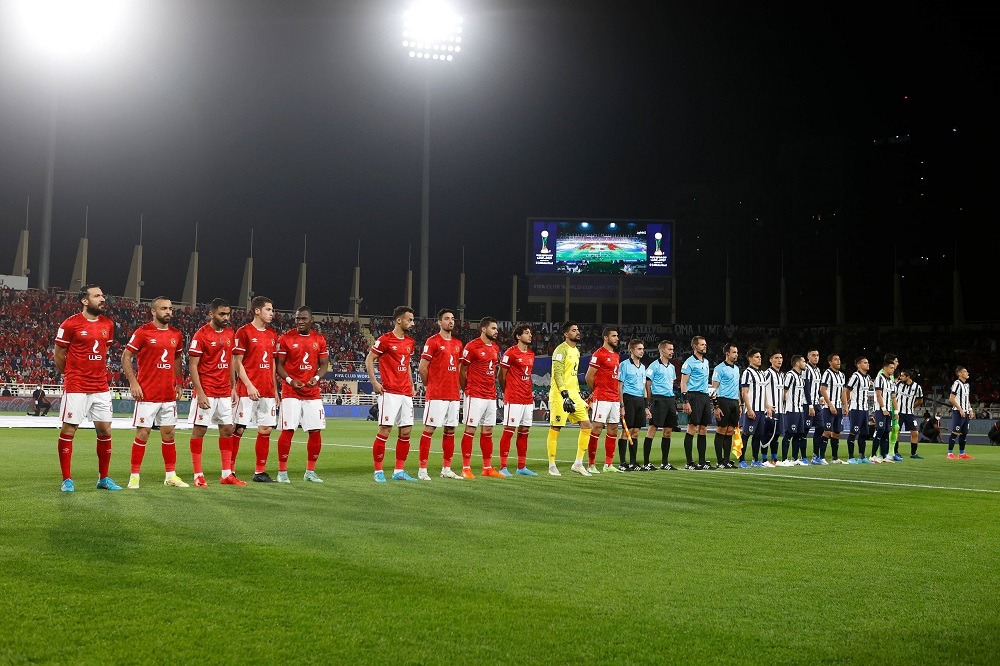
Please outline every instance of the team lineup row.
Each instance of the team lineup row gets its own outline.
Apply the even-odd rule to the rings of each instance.
[[[595,462],[600,436],[605,433],[605,471],[653,470],[649,457],[655,432],[662,431],[660,469],[674,469],[669,463],[670,434],[677,426],[677,404],[689,418],[685,441],[686,469],[714,469],[706,457],[708,427],[715,415],[717,467],[731,469],[734,438],[745,432],[752,444],[753,463],[748,463],[737,439],[739,466],[774,466],[778,464],[824,464],[827,442],[837,463],[842,416],[849,416],[848,462],[864,462],[870,420],[875,429],[871,462],[893,461],[888,454],[891,434],[909,428],[916,457],[913,407],[920,404],[919,386],[903,371],[899,383],[894,378],[897,360],[888,358],[874,383],[868,376],[868,359],[857,359],[857,372],[845,383],[838,355],[830,355],[828,371],[819,375],[817,350],[792,358],[792,371],[783,372],[780,351],[771,355],[771,367],[761,372],[761,351],[748,350],[749,367],[740,374],[735,364],[739,349],[728,343],[725,360],[710,375],[704,338],[694,337],[691,356],[683,363],[677,396],[672,342],[659,343],[659,358],[644,368],[642,340],[629,340],[627,360],[619,360],[617,329],[605,329],[603,345],[593,353],[584,379],[592,391],[590,404],[582,398],[578,379],[581,332],[573,321],[563,325],[563,341],[553,352],[547,449],[550,475],[561,476],[555,460],[560,430],[571,422],[580,425],[573,471],[587,477],[599,472]],[[525,465],[533,410],[531,327],[523,324],[514,328],[515,344],[501,353],[497,321],[489,316],[480,321],[480,335],[465,345],[452,335],[457,319],[450,308],[438,312],[439,331],[423,344],[418,370],[427,392],[416,479],[405,471],[414,419],[412,370],[414,311],[402,305],[393,312],[394,329],[377,338],[366,357],[366,369],[378,400],[378,430],[373,443],[374,479],[387,482],[383,464],[390,431],[397,429],[392,480],[431,480],[427,467],[433,433],[442,428],[442,478],[472,479],[471,450],[478,430],[483,477],[538,476]],[[304,306],[295,312],[293,329],[280,335],[269,326],[274,316],[273,302],[259,295],[250,304],[254,319],[234,332],[230,327],[231,307],[219,298],[211,303],[209,321],[194,333],[187,349],[194,392],[190,446],[195,486],[208,486],[202,466],[202,441],[209,427],[218,426],[222,485],[247,485],[234,474],[235,461],[245,429],[256,428],[254,482],[289,482],[287,466],[293,433],[299,426],[308,433],[305,481],[322,483],[315,470],[326,420],[318,385],[329,364],[326,339],[314,330],[312,311]],[[104,315],[108,304],[100,287],[88,284],[79,293],[83,311],[63,321],[55,338],[55,366],[65,377],[58,450],[65,492],[74,491],[71,462],[75,431],[85,419],[95,422],[100,489],[121,490],[108,475],[111,453],[111,399],[107,376],[108,345],[114,338],[114,323]],[[188,487],[176,472],[175,430],[182,377],[183,335],[170,324],[174,310],[168,298],[151,301],[151,321],[133,332],[120,358],[135,404],[129,488],[138,488],[144,451],[153,427],[159,428],[167,486]],[[961,367],[951,393],[954,410],[950,457],[957,437],[963,458],[969,417],[968,371]],[[504,402],[499,469],[492,467],[498,384]],[[464,399],[461,473],[452,470],[460,402]],[[271,431],[279,427],[277,480],[266,473]],[[814,457],[806,458],[805,436],[814,429]],[[517,467],[513,473],[507,469],[511,444],[516,445]],[[638,434],[645,427],[642,465],[637,462]],[[782,461],[777,458],[777,435],[783,434]],[[698,462],[692,456],[697,436]],[[855,439],[861,455],[854,458]]]

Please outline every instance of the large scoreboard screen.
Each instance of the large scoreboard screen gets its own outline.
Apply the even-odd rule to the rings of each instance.
[[[528,218],[528,254],[526,271],[530,274],[592,274],[669,276],[673,275],[672,240],[673,221],[666,220],[589,219]]]

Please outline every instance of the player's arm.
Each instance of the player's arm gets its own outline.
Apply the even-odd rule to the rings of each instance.
[[[652,399],[652,395],[651,390],[652,383],[651,378],[647,377],[644,383],[644,393],[646,404],[651,403]]]
[[[502,393],[505,392],[506,383],[507,375],[507,367],[501,364],[499,367],[497,375],[497,381],[500,389]]]
[[[67,355],[67,348],[56,344],[54,351],[54,361],[55,367],[59,374],[64,374]]]
[[[418,366],[418,374],[420,378],[422,384],[426,387],[428,382],[429,370],[429,361],[425,358],[421,357]]]
[[[189,368],[191,377],[195,390],[195,398],[199,407],[203,409],[208,409],[210,405],[209,401],[204,391],[200,378],[199,368],[200,356],[191,355],[189,358]]]
[[[593,390],[595,386],[595,379],[597,370],[594,366],[590,365],[585,376],[585,381],[588,387]]]
[[[949,397],[949,401],[952,406],[955,410],[959,411],[960,414],[964,419],[965,413],[959,404],[956,393],[952,392]]]
[[[317,372],[305,385],[309,387],[313,387],[317,385],[322,377],[327,373],[329,366],[329,356],[320,356],[319,366]]]
[[[233,354],[233,364],[239,381],[243,383],[250,399],[256,401],[260,399],[260,394],[247,375],[243,361],[244,354]]]
[[[752,408],[749,396],[749,386],[741,386],[741,395],[743,403],[746,407],[747,413],[748,418],[755,419],[756,417],[755,413]]]
[[[553,356],[552,364],[551,383],[559,393],[567,389],[559,383],[563,376],[565,363],[560,354],[560,359],[556,360]]]
[[[842,404],[846,410],[850,404],[850,400],[852,389],[849,385],[845,384],[844,388],[842,390],[842,394],[841,398]]]
[[[689,374],[682,372],[680,380],[680,393],[683,406],[681,410],[685,413],[691,413],[691,408],[687,398],[687,386],[689,378]]]
[[[467,380],[468,364],[464,362],[464,358],[460,364],[459,371],[459,382],[461,391],[464,393],[466,389],[467,384]]]
[[[365,365],[371,384],[372,382],[373,389],[376,394],[383,394],[383,389],[381,383],[376,379],[374,365],[378,355],[371,351],[370,350],[365,359]]]
[[[126,346],[121,355],[121,360],[122,370],[129,384],[131,394],[136,401],[143,401],[144,397],[142,389],[137,380],[136,374],[133,365],[134,353]]]
[[[174,375],[175,397],[176,400],[181,400],[183,397],[183,380],[182,357],[182,353],[181,349],[178,349],[175,354],[174,363]]]
[[[829,387],[825,384],[820,383],[819,390],[820,395],[823,402],[831,412],[831,414],[836,415],[837,410],[832,404],[832,400],[830,396]]]
[[[887,411],[885,399],[884,392],[882,388],[875,388],[875,396],[877,408],[881,411]]]

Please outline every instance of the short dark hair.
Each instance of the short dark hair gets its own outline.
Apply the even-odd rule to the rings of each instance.
[[[900,369],[899,371],[899,375],[902,376],[904,375],[908,377],[914,378],[915,376],[914,371],[913,371],[909,369]]]
[[[746,353],[746,358],[749,359],[756,355],[761,354],[761,349],[754,347],[750,347]]]
[[[955,373],[956,375],[963,370],[966,370],[966,367],[961,365],[957,365],[955,369]]]
[[[644,345],[644,341],[642,339],[635,338],[628,340],[628,349],[630,350],[634,349],[637,345]]]
[[[697,335],[691,339],[691,345],[693,350],[698,343],[698,341],[702,341],[706,339],[703,336]]]
[[[250,307],[250,311],[253,312],[259,309],[263,309],[268,303],[273,305],[273,301],[265,296],[256,296],[251,300]]]
[[[658,349],[661,349],[667,345],[674,346],[675,346],[673,342],[670,340],[662,340],[657,344]]]
[[[102,289],[99,285],[95,283],[90,283],[81,287],[78,293],[78,298],[81,302],[89,297],[89,289]]]
[[[724,345],[723,349],[724,353],[728,353],[731,349],[736,348],[737,348],[737,345],[733,342],[728,342]]]
[[[413,309],[408,306],[402,305],[396,307],[393,311],[392,315],[394,320],[403,316],[407,313],[414,313]]]
[[[298,307],[295,312],[296,314],[301,313],[307,313],[311,316],[313,313],[310,307],[308,306],[303,305],[303,306]]]
[[[862,355],[855,358],[855,364],[856,366],[860,364],[863,360],[867,360],[867,356]]]
[[[897,355],[890,353],[885,353],[883,361],[883,366],[888,365],[894,362],[898,359]]]
[[[827,360],[828,364],[835,357],[841,356],[837,353],[832,353],[828,355]]]
[[[610,326],[604,328],[602,334],[603,337],[608,337],[613,333],[617,333],[618,331],[617,327]]]
[[[221,308],[227,308],[231,307],[229,303],[224,299],[220,298],[215,298],[210,302],[209,307],[212,312],[216,312]]]
[[[515,338],[518,337],[526,331],[531,330],[531,326],[525,323],[521,323],[516,326],[513,331]]]
[[[578,326],[578,322],[572,321],[568,321],[563,324],[562,331],[565,335],[573,326]]]
[[[483,329],[488,327],[490,323],[497,323],[497,321],[494,317],[490,316],[484,316],[480,321],[479,328]]]
[[[795,354],[797,355],[793,355],[790,361],[791,365],[793,365],[797,363],[797,362],[801,360],[805,360],[805,358],[801,355]]]
[[[172,300],[168,297],[164,296],[160,295],[162,296],[157,296],[151,299],[150,303],[151,308],[157,301],[162,300],[170,301]]]
[[[769,356],[769,359],[772,358],[777,355],[783,355],[780,349],[776,349],[772,350]]]
[[[456,312],[450,308],[441,308],[437,313],[437,320],[441,320],[446,314],[450,313],[454,316],[456,316]]]

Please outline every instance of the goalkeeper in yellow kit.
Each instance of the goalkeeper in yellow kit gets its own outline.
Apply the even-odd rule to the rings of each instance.
[[[550,428],[547,438],[547,448],[549,463],[549,475],[561,476],[555,462],[558,442],[558,436],[562,427],[571,423],[578,423],[581,429],[578,438],[578,459],[582,459],[588,448],[591,426],[588,416],[587,405],[580,393],[578,374],[580,355],[578,344],[582,337],[579,327],[575,322],[566,322],[563,326],[564,342],[557,346],[552,355],[552,369],[549,400],[550,410]],[[590,476],[586,469],[581,467],[582,471],[573,469],[585,476]]]

